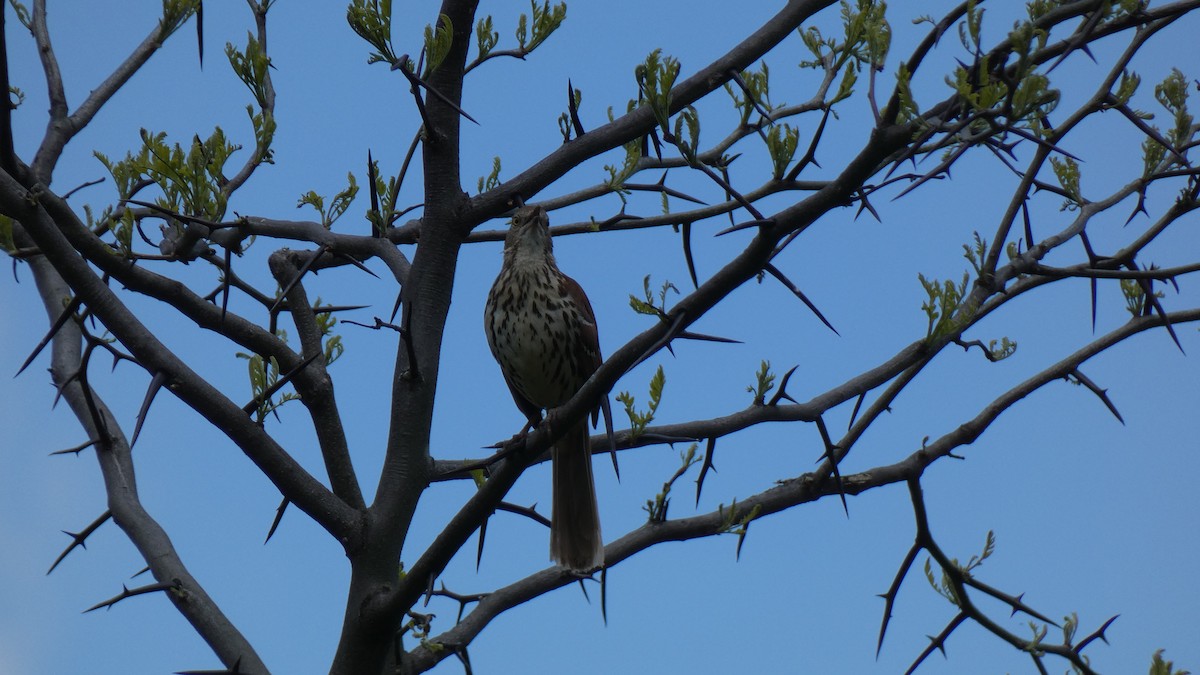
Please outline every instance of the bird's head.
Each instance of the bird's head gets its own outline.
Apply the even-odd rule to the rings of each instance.
[[[546,258],[552,256],[552,241],[549,231],[549,221],[547,211],[540,205],[521,206],[514,214],[510,228],[506,234],[505,245],[505,256]]]

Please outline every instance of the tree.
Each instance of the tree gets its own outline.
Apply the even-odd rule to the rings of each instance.
[[[304,168],[269,198],[271,163],[284,164],[288,121],[273,23],[286,6],[251,2],[253,31],[225,55],[250,93],[249,120],[164,134],[154,118],[122,126],[132,150],[97,149],[111,189],[96,208],[76,207],[66,173],[69,142],[102,120],[164,44],[182,49],[191,23],[201,48],[219,20],[190,0],[168,0],[150,35],[83,100],[72,106],[43,1],[9,11],[3,54],[17,53],[18,26],[29,29],[39,62],[10,58],[0,70],[17,106],[0,123],[0,214],[23,294],[35,289],[50,321],[45,331],[21,324],[30,363],[44,362],[85,438],[67,452],[97,457],[107,503],[54,565],[112,519],[142,556],[150,574],[95,607],[124,607],[148,593],[168,600],[230,672],[267,672],[263,646],[183,554],[147,502],[200,490],[199,517],[266,532],[270,549],[312,524],[349,559],[343,620],[329,672],[422,672],[454,656],[469,669],[496,618],[577,582],[607,612],[628,560],[663,543],[724,535],[740,557],[761,537],[789,543],[768,517],[837,503],[842,525],[871,519],[868,495],[888,494],[893,510],[907,502],[900,548],[869,548],[891,571],[862,590],[816,559],[806,570],[843,596],[883,592],[881,628],[866,638],[902,664],[919,665],[973,623],[1038,667],[1091,671],[1110,620],[1084,621],[1021,595],[1036,579],[1001,585],[978,567],[998,549],[985,519],[970,521],[983,549],[950,546],[940,530],[956,509],[925,507],[930,476],[1015,415],[1032,395],[1053,412],[1018,440],[1049,445],[1054,428],[1076,446],[1077,400],[1124,421],[1094,364],[1150,357],[1192,344],[1200,307],[1185,281],[1199,269],[1195,234],[1186,231],[1200,188],[1187,156],[1198,130],[1186,106],[1192,79],[1169,68],[1142,85],[1138,56],[1195,26],[1195,2],[1031,2],[1025,8],[959,5],[918,21],[871,2],[794,1],[734,39],[730,22],[714,22],[726,46],[684,35],[705,56],[678,60],[667,46],[631,61],[595,59],[626,78],[619,94],[586,90],[587,67],[569,81],[527,75],[567,28],[564,5],[532,4],[509,41],[473,3],[447,0],[423,33],[392,16],[390,3],[355,0],[346,12],[390,98],[368,89],[356,93],[369,136],[350,163]],[[548,208],[563,258],[596,302],[606,361],[578,394],[528,434],[508,440],[522,422],[485,350],[479,316],[508,213],[523,201]],[[586,580],[545,564],[543,521],[547,448],[611,391],[619,391],[612,466],[621,458],[622,489],[601,490],[607,569]],[[909,627],[935,636],[927,647],[892,636],[920,566],[942,600],[940,622]],[[191,480],[179,450],[194,436],[219,458],[221,478]],[[893,255],[875,221],[932,237]],[[278,512],[240,510],[234,484],[265,495],[269,480]],[[1129,426],[1180,438],[1188,422],[1147,414]],[[37,65],[51,106],[42,118],[22,96]],[[339,83],[307,70],[309,104],[330,103]],[[133,102],[146,115],[157,101],[176,111],[209,101],[146,96]],[[1012,467],[999,478],[1017,495],[1027,487],[1029,469]],[[603,428],[593,438],[597,473],[610,462]],[[289,221],[280,214],[297,194],[311,220]],[[586,25],[559,54],[587,56]],[[341,138],[308,138],[304,150],[328,154]],[[1138,455],[1121,461],[1143,475],[1158,466]],[[291,567],[323,552],[289,548]],[[524,146],[491,160],[509,134]],[[475,308],[455,324],[450,301]],[[1173,395],[1149,391],[1153,405],[1171,406]],[[174,467],[147,482],[147,464]],[[632,485],[656,487],[631,503]],[[623,510],[646,501],[640,522]],[[310,600],[317,589],[279,589]],[[199,77],[191,64],[171,77]]]

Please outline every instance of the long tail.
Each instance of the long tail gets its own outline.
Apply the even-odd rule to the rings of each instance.
[[[553,479],[553,499],[550,541],[550,556],[553,561],[576,572],[587,573],[603,565],[603,543],[593,477],[588,429],[585,418],[556,444],[552,451]]]

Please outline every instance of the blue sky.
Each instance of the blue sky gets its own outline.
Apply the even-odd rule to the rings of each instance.
[[[1161,332],[1146,333],[1086,364],[1082,371],[1107,389],[1127,422],[1123,427],[1084,389],[1056,382],[1014,406],[958,460],[940,461],[923,478],[934,531],[949,554],[968,559],[994,530],[999,546],[979,575],[1055,619],[1077,611],[1085,634],[1120,613],[1107,638],[1087,651],[1103,673],[1143,672],[1158,647],[1183,667],[1200,670],[1195,487],[1200,390],[1195,327],[1178,328],[1187,357]],[[470,647],[476,672],[703,672],[900,673],[955,613],[914,569],[901,591],[881,656],[874,654],[884,592],[913,538],[908,491],[896,485],[850,499],[850,517],[831,499],[755,522],[737,562],[733,536],[662,545],[609,571],[608,624],[574,587],[558,590],[497,618]],[[730,413],[750,404],[746,388],[764,358],[780,373],[799,365],[788,392],[803,401],[886,359],[925,332],[918,275],[957,279],[967,267],[961,248],[973,231],[992,232],[1016,180],[982,153],[903,200],[875,199],[883,222],[837,210],[803,235],[777,262],[839,329],[834,336],[777,283],[746,284],[694,327],[744,344],[679,343],[628,374],[617,386],[645,401],[649,377],[660,364],[668,377],[659,422],[677,422]],[[145,563],[113,524],[105,525],[49,577],[44,572],[69,540],[58,531],[82,529],[106,508],[93,457],[46,457],[85,439],[65,406],[53,409],[45,355],[1,388],[0,422],[7,431],[0,462],[0,673],[163,672],[219,667],[215,658],[164,598],[146,595],[88,615],[80,611],[118,592]],[[261,544],[280,496],[230,442],[175,399],[157,399],[134,454],[143,502],[171,535],[184,561],[277,673],[324,673],[335,650],[349,569],[339,546],[297,511],[289,512],[272,542]],[[555,148],[567,77],[584,92],[580,115],[590,129],[636,94],[632,71],[654,47],[681,59],[685,77],[731,47],[769,16],[771,9],[714,2],[574,2],[561,30],[524,62],[501,58],[470,75],[463,105],[481,124],[464,126],[463,183],[470,193],[498,154],[508,179]],[[420,120],[401,77],[367,61],[368,47],[348,29],[340,3],[288,1],[271,10],[269,32],[278,102],[275,166],[264,166],[231,203],[231,213],[310,219],[295,203],[306,190],[334,195],[352,171],[363,184],[367,149],[393,174]],[[995,365],[953,348],[945,352],[857,445],[842,473],[894,462],[973,416],[1002,392],[1091,339],[1087,282],[1069,280],[1044,289],[982,322],[967,337],[1018,341],[1017,355]],[[193,24],[189,23],[69,146],[51,185],[59,193],[106,174],[91,151],[122,157],[145,127],[184,143],[218,125],[243,145],[253,140],[244,109],[252,100],[223,59],[224,43],[243,45],[251,14],[237,2],[207,4],[204,70],[197,68]],[[464,247],[447,332],[432,452],[443,459],[479,456],[522,423],[483,340],[480,313],[500,260],[499,243]],[[588,290],[606,354],[649,325],[627,306],[646,274],[689,288],[678,239],[668,231],[566,237],[555,243],[559,264]],[[72,108],[145,36],[156,19],[116,1],[51,5],[50,23]],[[394,334],[342,325],[346,354],[332,369],[361,481],[370,490],[382,459]],[[810,469],[822,451],[818,434],[808,425],[764,425],[722,440],[698,513]],[[483,567],[475,573],[473,540],[445,572],[447,587],[468,594],[507,584],[547,565],[545,529],[501,513],[491,521]],[[606,537],[613,539],[644,522],[643,506],[677,467],[682,445],[625,452],[619,484],[604,459],[595,466]],[[1099,195],[1134,178],[1141,138],[1112,112],[1069,137],[1065,147],[1083,158],[1084,193]],[[164,340],[237,400],[250,399],[240,349],[130,296]],[[0,275],[0,373],[14,373],[47,326],[27,268]],[[46,100],[34,46],[8,11],[9,68],[27,99],[15,115],[17,151],[28,160],[44,129]],[[1031,673],[1030,659],[970,624],[950,638],[947,660],[931,657],[920,673]],[[1177,65],[1196,78],[1198,18],[1192,17],[1164,32],[1133,66],[1144,78],[1137,105],[1155,111],[1151,87]],[[395,286],[346,268],[309,280],[309,293],[333,304],[372,304],[352,318],[367,322],[390,311]],[[861,92],[838,107],[812,177],[831,177],[864,141],[870,112]],[[809,55],[794,35],[769,56],[774,102],[796,103],[809,98],[817,76],[795,66]],[[405,559],[415,558],[473,488],[439,483],[423,497]],[[92,381],[130,432],[149,377],[124,363],[114,374],[94,366]],[[1078,56],[1051,74],[1067,106],[1089,94],[1119,38],[1096,46],[1099,67]],[[292,403],[268,428],[318,476],[322,466],[301,407]],[[909,19],[946,10],[949,2],[895,3],[888,14],[896,34],[884,81],[920,35]],[[724,221],[699,224],[694,247],[702,279],[736,254],[749,234],[712,238]],[[1177,224],[1143,260],[1165,266],[1193,260],[1200,243],[1194,216]],[[951,33],[917,82],[917,100],[928,105],[947,96],[943,77],[963,51]],[[415,55],[435,4],[396,4],[396,45]],[[1097,248],[1115,249],[1147,222],[1122,225],[1132,203],[1088,229]],[[549,507],[549,467],[535,467],[516,485],[508,501]],[[589,162],[537,197],[545,199],[602,181],[613,154]],[[700,107],[706,144],[726,135],[728,98],[719,91]],[[1101,284],[1097,335],[1117,327],[1127,316],[1116,284]],[[1071,221],[1054,196],[1034,199],[1034,232],[1049,234]],[[752,138],[734,172],[735,185],[756,186],[768,170]],[[621,206],[611,197],[553,214],[555,223],[607,217]],[[524,3],[485,3],[506,47]],[[985,43],[1004,34],[1018,3],[996,4],[986,16]],[[242,273],[264,280],[268,242],[259,242],[238,265]],[[1195,307],[1200,295],[1187,277],[1163,300],[1168,308]],[[678,484],[671,516],[692,514],[694,471]],[[670,182],[710,202],[722,198],[714,185],[679,175]],[[101,207],[115,194],[107,183],[78,193],[71,202]],[[365,197],[335,226],[340,232],[364,231]],[[194,264],[183,275],[202,289],[216,287],[216,273]],[[451,627],[456,607],[434,603],[436,632]],[[630,212],[658,213],[657,196],[634,196]],[[850,419],[848,404],[826,418],[835,436]],[[1051,265],[1078,262],[1077,244],[1051,258]],[[410,178],[400,202],[419,202],[419,181]],[[837,31],[835,7],[818,17],[823,31]],[[1169,190],[1152,194],[1151,213],[1169,203]],[[798,119],[804,145],[818,120]],[[1021,616],[1003,624],[1027,636]],[[786,195],[766,203],[768,211],[790,203]],[[231,310],[254,311],[235,296]],[[437,672],[460,672],[451,658]]]

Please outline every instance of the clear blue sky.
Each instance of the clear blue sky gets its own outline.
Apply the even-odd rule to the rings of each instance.
[[[1196,328],[1180,327],[1184,357],[1163,332],[1147,333],[1086,364],[1083,371],[1107,389],[1128,423],[1122,427],[1086,390],[1057,382],[1016,405],[958,460],[941,461],[923,479],[935,534],[950,554],[968,559],[994,529],[999,548],[978,574],[1055,619],[1077,611],[1085,634],[1120,613],[1107,638],[1086,652],[1104,673],[1143,673],[1157,647],[1180,665],[1200,672],[1200,595],[1195,478],[1200,467]],[[663,545],[609,571],[608,626],[574,587],[559,590],[497,618],[471,646],[472,663],[480,673],[901,672],[955,613],[915,568],[902,589],[882,655],[874,658],[881,599],[914,536],[907,490],[897,485],[851,499],[849,520],[833,499],[755,522],[737,562],[733,536]],[[992,232],[1015,179],[983,153],[955,169],[954,180],[936,182],[901,200],[875,199],[882,223],[839,210],[810,230],[777,262],[840,330],[834,336],[775,282],[745,285],[694,328],[745,341],[742,345],[680,343],[627,375],[618,386],[645,401],[648,377],[660,363],[668,376],[659,422],[685,421],[741,410],[760,360],[769,359],[778,373],[799,364],[789,392],[803,401],[892,356],[926,330],[918,275],[959,278],[972,231]],[[0,410],[0,673],[169,672],[220,665],[165,598],[146,595],[88,615],[80,611],[119,592],[145,564],[115,525],[106,524],[49,577],[44,572],[69,540],[58,530],[80,530],[104,510],[104,495],[93,457],[46,457],[85,438],[64,405],[54,410],[45,354],[20,378],[4,380]],[[134,454],[143,502],[172,537],[185,563],[278,674],[325,672],[336,646],[349,570],[339,546],[294,509],[269,545],[261,544],[280,496],[232,444],[169,395],[159,395]],[[481,124],[464,126],[463,183],[470,193],[498,154],[509,178],[557,146],[567,78],[584,93],[580,116],[591,129],[637,94],[632,71],[654,47],[681,59],[686,77],[747,35],[771,13],[766,3],[638,2],[573,2],[563,28],[527,60],[493,60],[468,78],[463,105]],[[394,174],[419,120],[403,80],[382,65],[367,66],[368,47],[346,26],[343,4],[290,0],[271,10],[269,39],[278,99],[275,165],[263,167],[231,203],[231,213],[310,219],[295,203],[309,189],[332,196],[352,171],[363,184],[367,150]],[[1087,283],[1059,283],[991,317],[967,336],[1017,340],[1017,355],[999,364],[948,349],[857,445],[842,473],[894,462],[973,416],[997,395],[1091,339]],[[69,146],[51,185],[59,193],[106,174],[91,150],[122,157],[146,127],[183,144],[219,125],[237,142],[253,144],[244,108],[252,100],[223,59],[224,43],[243,45],[251,14],[240,3],[207,4],[204,70],[197,68],[194,23],[189,23]],[[464,248],[449,322],[432,451],[439,458],[482,456],[484,446],[511,435],[522,422],[484,342],[480,314],[501,257],[499,243]],[[607,354],[648,325],[627,306],[646,274],[689,288],[678,240],[668,232],[567,237],[556,242],[559,264],[589,291]],[[154,26],[154,13],[109,1],[51,4],[50,25],[73,108]],[[361,481],[370,490],[381,462],[395,334],[342,326],[346,354],[332,369]],[[703,513],[810,469],[822,450],[812,427],[769,425],[722,440],[698,510]],[[546,565],[546,531],[503,513],[492,520],[482,570],[474,572],[474,540],[443,576],[450,589],[469,594],[512,582]],[[596,466],[606,540],[643,523],[643,508],[678,465],[679,445],[624,453],[619,484],[603,458]],[[1065,144],[1084,160],[1084,191],[1096,195],[1131,180],[1141,138],[1112,112]],[[163,339],[238,401],[250,397],[239,349],[135,298]],[[14,373],[47,326],[27,268],[0,274],[0,373]],[[46,99],[34,45],[8,11],[11,79],[27,96],[15,117],[17,150],[28,160],[44,130]],[[1032,673],[1030,659],[969,624],[920,673]],[[1177,65],[1196,78],[1198,16],[1161,34],[1134,66],[1144,79],[1137,105],[1156,110],[1151,87]],[[367,322],[390,311],[395,286],[348,269],[323,272],[308,288],[328,303],[373,305],[352,317]],[[861,94],[842,104],[821,149],[816,177],[832,176],[864,140],[869,111]],[[414,559],[473,488],[440,483],[423,498],[405,559]],[[149,377],[125,363],[111,376],[98,364],[91,379],[130,432]],[[808,55],[794,36],[769,56],[775,103],[807,100],[816,76],[795,66]],[[951,2],[893,3],[889,15],[896,34],[883,83],[919,34],[912,17],[943,12]],[[301,406],[292,404],[269,427],[302,463],[323,474]],[[748,234],[711,238],[727,221],[698,225],[695,247],[702,278],[736,254]],[[1193,215],[1142,259],[1165,266],[1194,259],[1200,243]],[[436,4],[396,3],[396,45],[415,55]],[[950,33],[918,84],[918,101],[929,104],[947,95],[941,79],[963,51]],[[1079,56],[1052,73],[1066,106],[1088,94],[1101,69]],[[549,467],[537,467],[518,483],[508,501],[549,507]],[[1116,248],[1146,224],[1143,218],[1123,229],[1124,209],[1089,230],[1098,248]],[[552,197],[603,180],[611,154],[586,165],[538,197]],[[1124,303],[1115,284],[1101,284],[1098,334],[1125,321]],[[719,92],[702,108],[706,144],[726,135],[727,97]],[[1070,222],[1054,197],[1036,198],[1034,232],[1050,233]],[[506,48],[526,3],[486,3]],[[620,207],[614,196],[553,215],[556,222],[608,217]],[[1019,3],[997,3],[986,16],[985,43],[1003,35]],[[768,170],[753,149],[734,168],[735,185],[757,185]],[[264,280],[268,242],[259,242],[239,265],[239,272]],[[693,514],[693,474],[679,482],[671,516]],[[1194,279],[1163,300],[1169,309],[1197,305]],[[71,198],[98,208],[115,197],[107,182]],[[364,232],[364,196],[335,227]],[[195,263],[185,277],[205,290],[217,285],[215,273]],[[452,626],[456,607],[433,604],[435,633]],[[722,197],[709,183],[674,179],[709,202]],[[849,405],[832,410],[827,420],[836,436],[850,418]],[[990,606],[1006,626],[1026,636],[1025,619]],[[630,212],[658,213],[657,196],[632,198]],[[819,17],[823,31],[838,30],[835,7]],[[411,178],[400,202],[419,202],[418,180]],[[1126,44],[1119,38],[1096,47],[1097,59]],[[1076,263],[1077,245],[1051,262]],[[801,118],[802,145],[817,121]],[[1149,207],[1162,209],[1171,195],[1160,192]],[[461,672],[451,658],[437,672]]]

